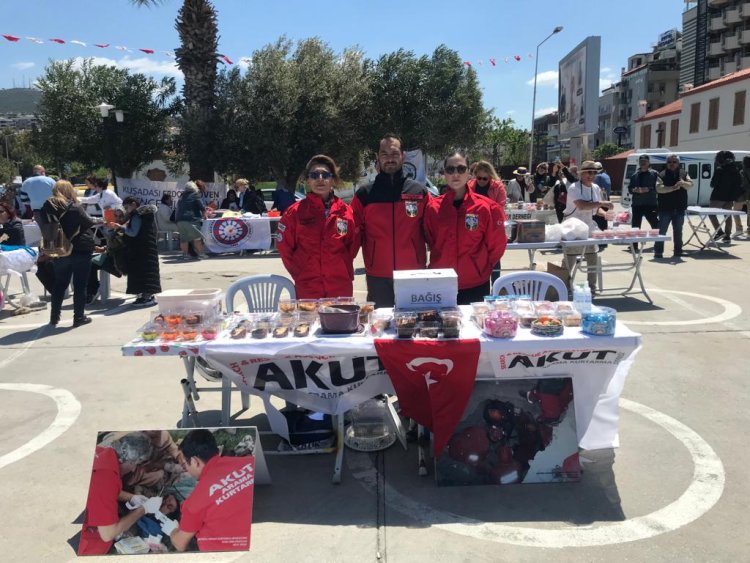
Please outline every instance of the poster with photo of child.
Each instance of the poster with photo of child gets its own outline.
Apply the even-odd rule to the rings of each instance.
[[[98,433],[83,523],[77,555],[136,554],[193,551],[245,551],[249,549],[255,472],[255,449],[258,442],[257,427],[232,427],[228,428],[180,430],[154,430]]]
[[[493,381],[477,381],[461,420],[440,457],[436,459],[436,479],[439,486],[475,485],[500,485],[518,483],[536,483],[578,481],[581,475],[578,454],[572,378],[542,378],[536,379]]]

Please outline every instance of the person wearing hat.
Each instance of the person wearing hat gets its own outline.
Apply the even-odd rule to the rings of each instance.
[[[603,210],[613,209],[613,204],[603,198],[600,188],[594,182],[597,171],[594,161],[584,161],[579,170],[580,179],[572,184],[568,188],[566,206],[564,213],[565,219],[573,217],[583,221],[589,228],[590,232],[598,229],[593,216]],[[571,274],[578,257],[583,253],[587,264],[588,283],[593,295],[596,291],[598,259],[597,254],[597,245],[584,247],[565,247],[565,253],[564,264]]]
[[[522,166],[513,171],[514,179],[509,182],[507,186],[507,201],[510,203],[516,203],[520,201],[530,202],[529,195],[534,189],[530,176],[526,167]]]
[[[658,217],[657,188],[663,184],[657,172],[650,167],[650,157],[646,154],[640,154],[639,159],[639,169],[631,176],[628,190],[632,196],[632,217],[631,226],[639,230],[644,216],[653,229],[658,229],[659,223]],[[635,243],[632,248],[638,248]]]
[[[601,162],[595,162],[595,166],[598,172],[594,182],[599,186],[601,190],[605,191],[608,199],[611,197],[611,178],[606,172]]]

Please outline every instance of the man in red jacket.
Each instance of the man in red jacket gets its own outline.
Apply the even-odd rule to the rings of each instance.
[[[425,187],[418,182],[404,176],[402,168],[405,156],[400,138],[392,134],[388,134],[380,141],[377,158],[379,172],[374,182],[358,189],[351,204],[355,220],[360,232],[365,266],[369,301],[373,301],[376,307],[394,306],[393,271],[399,270],[422,269],[426,267],[426,249],[423,228],[423,215],[429,195]]]

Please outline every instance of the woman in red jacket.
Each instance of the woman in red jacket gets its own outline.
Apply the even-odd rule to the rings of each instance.
[[[307,164],[304,174],[308,192],[306,197],[287,208],[279,224],[277,247],[285,267],[294,280],[297,298],[315,298],[349,296],[353,295],[353,261],[359,249],[359,238],[355,225],[351,208],[334,194],[334,188],[340,184],[338,169],[333,159],[325,155],[316,155]]]
[[[477,162],[473,166],[473,178],[468,181],[468,188],[481,195],[485,196],[494,201],[504,209],[507,201],[506,188],[493,166],[487,161],[482,160]]]
[[[430,200],[425,211],[424,222],[425,236],[430,248],[430,268],[454,268],[458,275],[458,304],[466,304],[481,300],[490,292],[489,281],[492,269],[504,253],[507,241],[504,226],[504,210],[495,202],[468,189],[469,174],[467,157],[461,152],[456,152],[445,159],[443,167],[448,189],[444,195]]]

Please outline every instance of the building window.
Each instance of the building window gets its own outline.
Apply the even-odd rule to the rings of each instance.
[[[714,130],[718,129],[719,113],[719,104],[720,98],[717,97],[709,100],[708,130]]]
[[[743,91],[735,92],[734,99],[734,103],[733,126],[743,125],[745,122],[745,110],[746,92],[744,89]]]
[[[679,122],[679,119],[673,119],[670,124],[670,140],[669,145],[672,147],[676,147],[678,144]]]
[[[651,125],[643,125],[641,128],[640,148],[645,149],[650,148],[651,140]]]
[[[697,133],[699,130],[700,106],[700,102],[691,104],[690,114],[689,133]]]
[[[664,121],[658,123],[656,131],[657,135],[657,148],[661,148],[665,145],[666,131],[666,122],[662,122]]]

